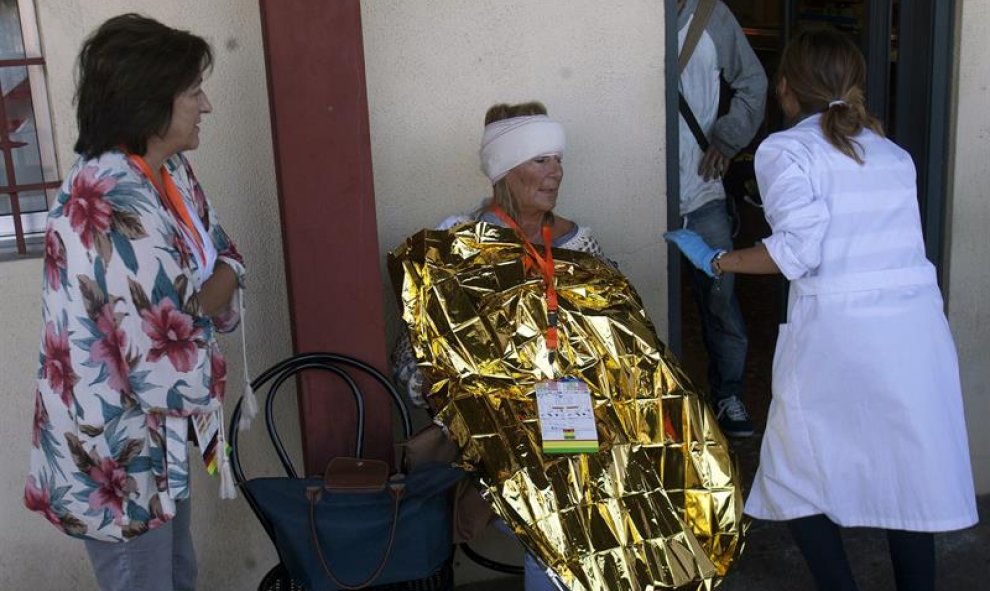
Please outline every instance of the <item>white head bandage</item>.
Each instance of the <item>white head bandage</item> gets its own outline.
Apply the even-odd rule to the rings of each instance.
[[[535,157],[548,154],[563,155],[565,144],[564,130],[561,125],[544,115],[517,117],[496,121],[486,126],[482,137],[480,155],[482,171],[490,180],[494,184],[504,177],[511,169]]]

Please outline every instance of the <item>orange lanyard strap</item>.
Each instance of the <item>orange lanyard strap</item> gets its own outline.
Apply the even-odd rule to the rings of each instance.
[[[542,275],[544,280],[546,292],[545,296],[547,305],[547,320],[546,341],[551,363],[554,362],[559,343],[558,330],[558,319],[559,313],[558,298],[554,279],[555,271],[552,250],[552,229],[550,225],[543,225],[542,231],[544,250],[544,255],[542,256],[521,230],[517,223],[498,206],[493,204],[490,210],[496,215],[510,228],[514,230],[521,241],[527,253]]]
[[[205,259],[203,240],[193,221],[182,197],[170,175],[163,166],[161,170],[161,175],[164,187],[160,187],[155,181],[149,166],[141,156],[129,154],[127,158],[138,167],[156,189],[163,204],[172,214],[185,230],[187,235],[191,237],[200,259]]]

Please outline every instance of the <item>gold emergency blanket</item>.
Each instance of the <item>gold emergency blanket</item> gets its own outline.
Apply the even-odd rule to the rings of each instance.
[[[465,467],[476,470],[491,505],[528,548],[557,573],[571,590],[710,590],[722,579],[742,544],[742,500],[735,465],[713,415],[658,337],[633,287],[621,273],[589,254],[559,249],[553,251],[560,310],[560,348],[554,367],[544,341],[547,321],[544,283],[512,230],[480,222],[444,231],[421,231],[389,255],[389,269],[419,365],[430,387],[427,396],[462,451]],[[544,455],[533,388],[536,382],[574,376],[590,385],[601,449],[595,454]]]

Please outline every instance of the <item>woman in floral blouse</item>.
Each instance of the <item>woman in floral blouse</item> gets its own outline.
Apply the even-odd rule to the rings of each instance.
[[[83,539],[102,590],[169,591],[194,588],[197,570],[190,532],[188,440],[197,443],[209,471],[229,475],[222,430],[222,406],[226,368],[214,332],[234,330],[240,317],[230,303],[245,274],[241,258],[219,223],[182,152],[199,146],[199,122],[212,108],[200,85],[213,60],[209,45],[201,38],[131,13],[108,20],[85,41],[80,54],[77,95],[78,159],[67,176],[49,216],[46,230],[42,305],[43,319],[30,472],[25,489],[25,504],[66,534]]]

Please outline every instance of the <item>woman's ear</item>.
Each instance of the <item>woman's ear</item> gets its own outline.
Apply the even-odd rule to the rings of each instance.
[[[788,89],[786,78],[781,77],[777,83],[776,90],[778,101],[784,114],[788,119],[792,119],[798,115],[800,111],[800,106],[795,95]]]
[[[787,88],[786,77],[781,76],[776,86],[776,91],[778,98],[782,98],[788,90]]]

